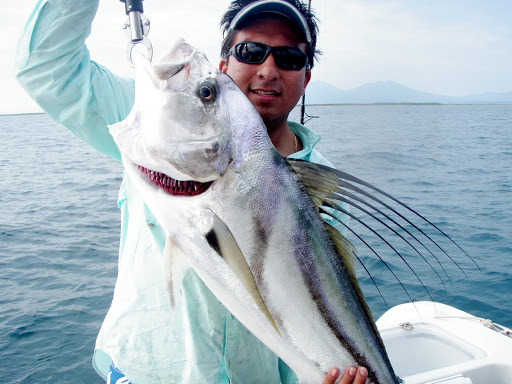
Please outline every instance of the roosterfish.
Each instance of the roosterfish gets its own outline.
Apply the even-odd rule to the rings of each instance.
[[[343,173],[325,166],[282,157],[272,145],[264,124],[257,111],[231,78],[213,67],[201,51],[180,40],[170,52],[154,63],[139,54],[135,59],[135,105],[125,120],[110,126],[110,131],[121,152],[126,175],[166,233],[164,272],[172,308],[179,292],[183,266],[193,269],[211,291],[241,323],[289,365],[302,384],[318,384],[332,367],[365,366],[369,370],[368,382],[391,384],[401,382],[393,370],[380,336],[355,276],[356,250],[350,242],[324,219],[337,209],[348,214],[339,203],[343,198]]]

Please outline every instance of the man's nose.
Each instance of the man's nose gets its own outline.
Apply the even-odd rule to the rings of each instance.
[[[270,53],[263,63],[259,64],[258,73],[258,77],[261,78],[268,80],[275,80],[279,77],[279,73],[280,75],[279,69],[276,64],[272,53]]]

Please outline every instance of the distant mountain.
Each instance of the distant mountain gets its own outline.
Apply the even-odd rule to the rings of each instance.
[[[313,81],[308,85],[306,95],[306,104],[363,104],[386,103],[441,103],[445,104],[456,103],[482,104],[499,103],[512,104],[512,92],[504,93],[487,93],[470,95],[462,97],[453,97],[428,93],[412,89],[395,82],[389,81],[381,81],[367,84],[348,90],[342,90],[322,81]]]

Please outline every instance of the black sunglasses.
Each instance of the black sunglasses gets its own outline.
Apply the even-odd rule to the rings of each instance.
[[[248,41],[235,44],[228,52],[228,56],[233,55],[239,61],[248,64],[260,64],[264,62],[270,53],[272,53],[275,62],[278,67],[282,69],[298,71],[305,67],[308,63],[308,56],[298,48],[294,47],[273,47],[257,42],[246,42]]]

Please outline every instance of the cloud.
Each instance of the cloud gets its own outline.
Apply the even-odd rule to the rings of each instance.
[[[490,25],[473,16],[476,10],[465,15],[445,6],[446,2],[372,1],[355,1],[347,0],[327,12],[322,27],[321,47],[325,54],[319,68],[323,73],[323,80],[343,88],[349,88],[369,81],[392,80],[426,91],[456,95],[488,91],[510,91],[512,87],[511,74],[506,69],[506,63],[511,64],[512,54],[510,48],[512,40],[510,23]]]

